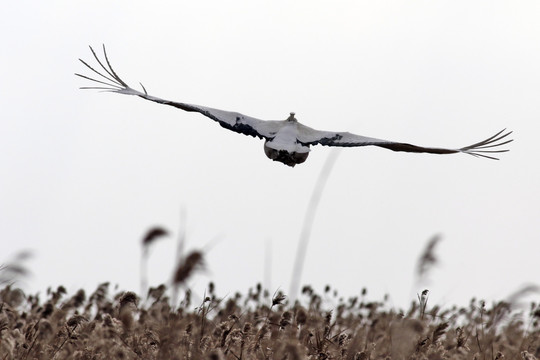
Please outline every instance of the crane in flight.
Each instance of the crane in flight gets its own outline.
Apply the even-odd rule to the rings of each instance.
[[[83,60],[79,59],[86,67],[94,73],[93,77],[80,74],[75,75],[94,82],[94,86],[81,87],[81,89],[94,89],[108,91],[128,95],[134,95],[150,101],[174,107],[189,112],[197,112],[217,122],[226,129],[265,140],[264,149],[266,156],[271,159],[292,167],[306,161],[312,145],[317,145],[345,147],[376,146],[396,151],[439,154],[465,153],[473,156],[497,160],[496,154],[510,151],[500,147],[514,140],[506,138],[513,132],[503,129],[487,139],[471,145],[455,149],[419,146],[401,142],[391,141],[357,135],[349,132],[320,131],[304,125],[297,120],[293,111],[285,120],[262,120],[236,112],[226,111],[203,106],[167,100],[149,95],[141,83],[142,92],[134,89],[121,79],[113,69],[110,63],[104,45],[103,47],[104,61],[100,59],[92,47],[90,49],[101,70],[97,70]]]

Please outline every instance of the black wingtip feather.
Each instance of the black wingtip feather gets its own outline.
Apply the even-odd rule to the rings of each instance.
[[[107,87],[92,87],[94,86],[81,87],[81,89],[106,90],[119,92],[130,88],[118,75],[114,70],[109,61],[106,51],[105,45],[102,45],[103,49],[103,53],[105,60],[104,62],[99,58],[95,50],[90,45],[89,47],[93,56],[99,65],[104,70],[100,71],[97,70],[85,61],[79,58],[79,61],[99,77],[100,78],[96,78],[76,73],[75,75],[90,81],[101,84]]]
[[[505,133],[506,129],[503,129],[492,136],[484,140],[474,144],[459,149],[460,152],[466,153],[477,157],[481,157],[488,158],[494,160],[500,160],[494,156],[484,155],[487,153],[500,153],[507,152],[510,150],[506,149],[486,150],[484,149],[490,149],[502,146],[507,144],[513,141],[513,138],[502,142],[500,141],[506,138],[514,132],[510,131]]]

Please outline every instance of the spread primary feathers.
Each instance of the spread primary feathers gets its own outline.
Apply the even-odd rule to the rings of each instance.
[[[396,151],[440,154],[463,153],[475,156],[498,160],[493,154],[509,151],[500,147],[514,140],[505,139],[513,132],[506,132],[502,130],[487,139],[471,145],[456,149],[417,146],[411,144],[372,138],[345,132],[320,131],[304,125],[297,121],[294,113],[290,113],[286,120],[262,120],[235,112],[226,111],[203,106],[171,101],[148,95],[146,89],[141,85],[143,92],[135,90],[125,83],[116,73],[109,62],[104,45],[103,50],[105,62],[99,59],[94,50],[90,48],[95,59],[104,72],[96,70],[83,60],[79,59],[83,64],[99,77],[95,78],[79,74],[76,75],[102,85],[87,87],[81,87],[81,89],[97,89],[129,95],[135,95],[150,101],[175,107],[190,112],[197,112],[217,122],[224,128],[243,134],[265,139],[264,150],[266,155],[271,159],[292,167],[303,162],[307,159],[311,145],[350,147],[373,145]]]

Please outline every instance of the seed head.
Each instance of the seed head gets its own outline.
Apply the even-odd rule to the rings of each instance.
[[[163,228],[159,227],[154,227],[147,231],[146,235],[143,237],[142,242],[143,247],[147,247],[148,246],[156,240],[161,237],[169,235],[168,231]]]
[[[204,256],[202,252],[198,251],[192,251],[178,266],[173,280],[175,284],[179,284],[183,283],[191,276],[193,272],[203,267],[204,265]]]
[[[298,325],[302,325],[306,324],[307,320],[307,314],[304,308],[300,307],[297,311],[296,316],[296,321]]]
[[[67,325],[71,327],[75,327],[77,326],[84,321],[88,321],[89,320],[85,317],[81,315],[74,315],[67,321]]]
[[[286,298],[286,297],[283,293],[279,292],[274,296],[274,297],[272,300],[272,307],[276,305],[281,305],[284,301]]]

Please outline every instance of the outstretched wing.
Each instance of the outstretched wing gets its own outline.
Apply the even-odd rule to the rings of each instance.
[[[80,61],[98,77],[96,78],[76,73],[75,75],[99,84],[95,86],[81,87],[81,89],[94,89],[119,93],[129,95],[135,95],[147,100],[166,105],[172,106],[190,112],[197,112],[211,119],[216,121],[223,127],[236,132],[243,134],[266,139],[273,138],[275,134],[280,128],[280,121],[266,121],[247,116],[240,113],[221,110],[203,106],[171,101],[148,95],[145,87],[141,84],[143,92],[133,89],[119,77],[113,69],[109,61],[104,44],[103,47],[103,53],[105,61],[101,61],[92,47],[90,49],[95,59],[103,71],[98,71],[81,59]]]
[[[319,131],[300,124],[298,139],[303,145],[314,145],[319,144],[329,146],[351,147],[372,145],[381,147],[395,151],[432,153],[439,154],[464,153],[475,156],[497,160],[499,159],[489,154],[502,153],[510,150],[500,148],[500,147],[513,141],[506,139],[512,132],[505,132],[505,129],[486,139],[477,143],[457,149],[451,149],[431,147],[425,147],[404,143],[384,140],[357,135],[347,132],[337,132]]]

